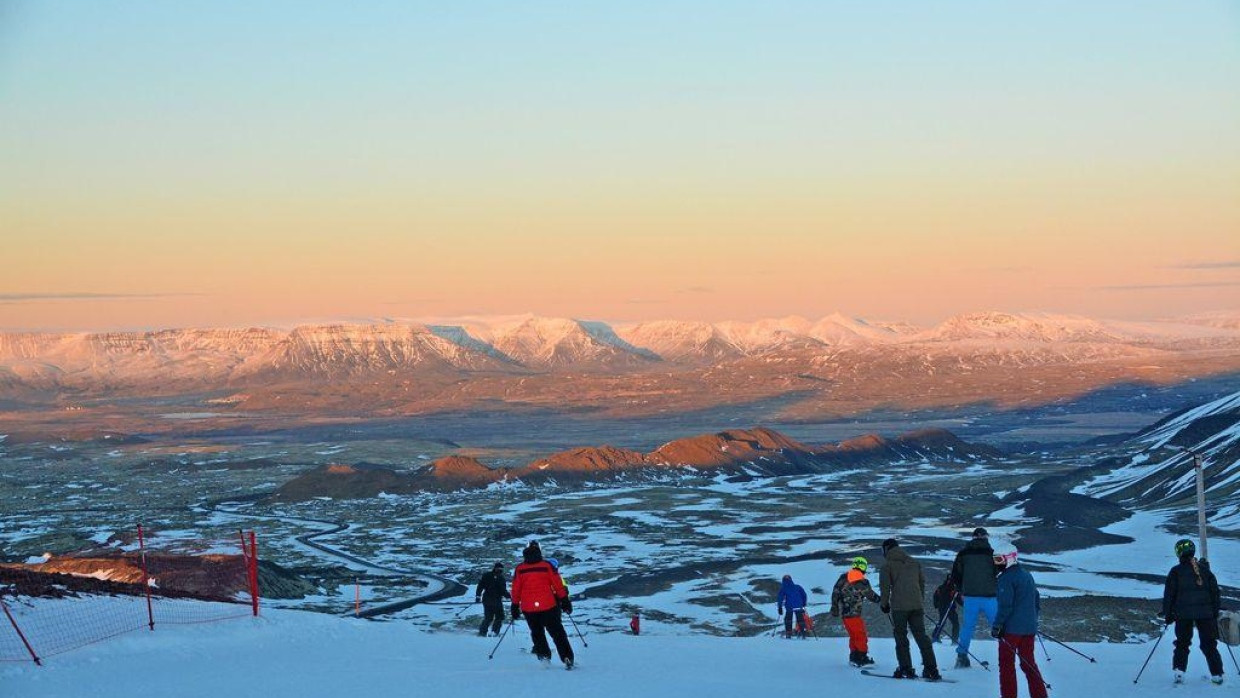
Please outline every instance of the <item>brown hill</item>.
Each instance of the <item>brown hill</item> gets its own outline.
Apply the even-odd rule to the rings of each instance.
[[[462,456],[448,456],[435,460],[419,480],[428,480],[434,485],[433,489],[444,490],[452,490],[469,487],[483,487],[504,478],[508,471],[491,469],[475,458]]]
[[[586,447],[558,453],[535,461],[524,467],[513,472],[513,477],[534,482],[554,478],[558,481],[565,479],[583,479],[610,476],[626,471],[651,465],[646,455],[635,451],[604,445],[599,447]]]
[[[867,434],[833,444],[822,445],[814,451],[816,455],[834,465],[856,465],[889,463],[913,460],[929,460],[956,462],[998,457],[1003,454],[996,449],[963,441],[949,431],[941,429],[922,429],[889,439],[876,434]]]
[[[685,466],[707,470],[739,470],[746,466],[768,475],[778,475],[822,471],[812,449],[769,428],[759,427],[751,430],[733,430],[675,440],[661,446],[649,455],[649,460],[654,464],[668,466]]]
[[[425,491],[448,491],[481,487],[506,479],[537,483],[553,480],[561,485],[610,478],[629,472],[690,469],[771,476],[821,473],[833,467],[894,463],[921,460],[957,462],[999,456],[998,450],[970,444],[943,430],[924,430],[889,439],[871,434],[815,449],[769,428],[759,427],[747,430],[735,429],[670,441],[648,454],[607,445],[579,448],[555,453],[515,469],[491,468],[473,458],[458,456],[442,457],[420,472],[401,472],[386,467],[367,464],[323,466],[299,475],[279,488],[272,498],[298,501],[322,496],[343,499],[372,497],[381,493],[404,494]]]

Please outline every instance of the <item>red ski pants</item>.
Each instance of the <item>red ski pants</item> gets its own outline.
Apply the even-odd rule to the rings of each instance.
[[[843,618],[843,623],[849,637],[849,650],[855,652],[868,653],[868,639],[866,625],[862,617],[858,616],[856,617],[847,617]]]
[[[1035,635],[1021,635],[1005,634],[1000,637],[998,652],[1000,692],[1001,698],[1018,698],[1018,689],[1015,668],[1018,662],[1017,653],[1019,653],[1019,663],[1026,677],[1031,698],[1048,698],[1045,684],[1035,660]]]

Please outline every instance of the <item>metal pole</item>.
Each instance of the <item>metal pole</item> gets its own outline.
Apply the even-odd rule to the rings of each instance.
[[[1039,631],[1038,634],[1039,638],[1043,638],[1048,639],[1070,651],[1088,660],[1092,663],[1097,663],[1096,659],[1083,653],[1067,644],[1046,633]]]
[[[137,529],[140,546],[140,559],[142,567],[142,583],[144,588],[148,613],[148,622],[150,630],[154,631],[153,609],[151,595],[151,589],[144,540],[143,526],[139,523]]]
[[[1208,559],[1207,531],[1205,501],[1204,470],[1201,456],[1194,451],[1190,451],[1193,458],[1196,475],[1196,489],[1200,546],[1200,552],[1199,559],[1204,561]]]
[[[947,608],[937,623],[931,635],[932,642],[938,643],[941,638],[944,626],[948,621],[951,614],[955,608],[957,598],[954,594]]]
[[[583,635],[580,630],[575,620],[570,614],[568,616],[584,647],[588,647],[588,643]]]
[[[1163,629],[1138,673],[1133,682],[1134,684],[1138,683],[1140,677],[1148,665],[1161,640],[1165,635],[1170,625],[1164,625]]]
[[[498,649],[500,645],[506,637],[508,633],[512,628],[516,620],[512,618],[492,650],[487,659],[493,659],[494,654]]]

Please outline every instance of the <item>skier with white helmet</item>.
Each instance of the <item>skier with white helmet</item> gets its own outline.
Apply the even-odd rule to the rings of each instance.
[[[1047,698],[1047,686],[1036,663],[1034,654],[1040,608],[1040,596],[1032,575],[1019,564],[1016,547],[1002,543],[994,553],[993,560],[995,567],[1001,570],[996,583],[997,613],[990,634],[999,641],[999,678],[1001,698],[1017,698],[1018,689],[1015,668],[1018,661],[1027,681],[1031,698]]]

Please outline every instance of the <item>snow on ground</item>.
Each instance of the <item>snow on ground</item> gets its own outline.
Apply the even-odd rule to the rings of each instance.
[[[1174,514],[1164,511],[1138,511],[1123,521],[1100,529],[1104,532],[1128,536],[1134,539],[1131,543],[1096,547],[1053,554],[1032,554],[1024,557],[1027,561],[1054,565],[1064,573],[1076,572],[1091,573],[1094,580],[1083,579],[1074,587],[1088,593],[1160,598],[1162,594],[1162,584],[1146,584],[1109,577],[1101,573],[1146,574],[1162,579],[1176,562],[1173,552],[1175,540],[1186,537],[1196,540],[1196,531],[1178,533],[1167,530],[1167,524]],[[1208,538],[1209,556],[1212,569],[1223,585],[1231,585],[1240,579],[1240,541],[1218,537]],[[1041,583],[1044,576],[1049,580],[1053,575],[1035,572],[1035,578]]]
[[[597,698],[792,695],[865,695],[869,698],[997,695],[997,674],[980,669],[952,670],[952,648],[938,644],[937,656],[951,685],[867,677],[847,665],[847,639],[796,640],[694,636],[591,634],[587,648],[574,633],[572,639],[580,667],[568,673],[556,663],[546,669],[524,650],[530,643],[522,622],[500,645],[491,661],[487,658],[497,641],[468,634],[419,631],[404,623],[362,621],[296,611],[265,610],[263,618],[135,631],[105,642],[47,659],[43,668],[25,662],[0,664],[0,694],[25,698],[130,698],[141,695],[167,695],[179,698],[218,698],[222,696],[260,696],[267,698],[424,695],[448,698],[498,692],[509,698],[561,695]],[[1074,645],[1099,660],[1093,665],[1048,642],[1051,662],[1037,655],[1055,696],[1162,696],[1170,686],[1170,642],[1163,641],[1139,685],[1132,683],[1151,644]],[[1206,672],[1196,649],[1189,665],[1188,694],[1218,691],[1201,678]],[[870,653],[880,661],[876,669],[894,669],[892,640],[872,640]],[[981,659],[995,660],[996,643],[978,638],[972,648]],[[1237,682],[1230,659],[1225,657],[1230,685]],[[1029,695],[1022,675],[1019,695]]]

